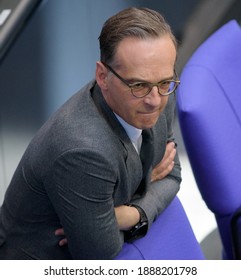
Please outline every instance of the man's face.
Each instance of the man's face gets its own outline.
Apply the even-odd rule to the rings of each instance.
[[[174,66],[176,58],[176,50],[174,44],[169,36],[166,36],[154,39],[143,40],[132,38],[128,38],[121,41],[117,49],[114,61],[114,70],[122,77],[131,83],[136,82],[147,82],[154,83],[173,78],[174,74]],[[106,71],[106,87],[102,88],[102,92],[106,101],[113,111],[128,123],[133,126],[140,129],[145,129],[154,126],[157,121],[160,114],[163,110],[167,103],[168,97],[159,95],[157,87],[153,87],[151,92],[146,96],[141,98],[137,98],[132,95],[130,88],[108,70],[102,67],[102,71]]]

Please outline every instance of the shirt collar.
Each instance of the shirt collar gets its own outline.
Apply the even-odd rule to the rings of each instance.
[[[137,143],[139,138],[140,138],[142,131],[142,130],[135,127],[129,124],[125,121],[119,116],[115,113],[116,116],[119,121],[124,128],[127,134],[132,142]]]

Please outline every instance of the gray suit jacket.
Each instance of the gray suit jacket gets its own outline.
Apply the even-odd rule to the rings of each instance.
[[[172,172],[163,180],[150,184],[144,195],[139,195],[137,189],[142,177],[142,167],[140,159],[126,133],[105,101],[98,86],[93,81],[79,92],[70,98],[40,129],[27,148],[18,166],[7,190],[3,204],[0,211],[0,259],[113,259],[121,250],[123,243],[123,233],[119,231],[113,207],[128,203],[135,203],[144,209],[148,218],[150,227],[154,220],[167,206],[179,190],[180,178],[180,167],[177,155],[175,166]],[[164,154],[167,141],[173,140],[173,120],[175,104],[175,95],[169,97],[168,103],[158,122],[153,129],[155,154],[153,166],[161,160]],[[62,238],[54,236],[54,231],[63,226],[68,240],[68,246],[60,247],[57,242]]]

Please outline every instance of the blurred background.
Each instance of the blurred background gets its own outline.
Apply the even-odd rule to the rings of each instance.
[[[235,0],[104,0],[100,1],[92,0],[44,0],[40,1],[22,0],[0,0],[0,54],[0,205],[2,202],[5,191],[10,181],[16,167],[24,151],[34,134],[56,109],[93,77],[95,73],[95,62],[99,59],[98,38],[100,31],[105,20],[120,10],[131,6],[152,8],[162,13],[171,26],[179,42],[177,70],[180,75],[184,65],[195,50],[206,38],[223,24],[232,19],[237,19],[240,23],[241,15],[241,0]],[[183,180],[179,196],[187,213],[194,231],[208,259],[218,259],[220,255],[219,237],[216,228],[216,223],[212,213],[206,207],[197,189],[185,150],[179,128],[178,119],[176,119],[176,137],[179,144],[178,149],[182,166]],[[13,26],[14,36],[5,46],[1,45],[5,39],[3,35],[11,20],[11,15],[7,16],[6,11],[11,9],[17,15],[26,12],[26,16]],[[30,8],[25,11],[21,11],[20,7],[27,3]]]

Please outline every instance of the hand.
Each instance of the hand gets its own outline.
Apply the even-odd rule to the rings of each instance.
[[[138,210],[134,207],[129,206],[125,205],[121,205],[121,206],[114,208],[116,217],[119,227],[120,230],[128,230],[138,223],[140,220],[140,214]]]
[[[176,150],[175,143],[173,142],[169,142],[166,146],[166,150],[163,158],[160,163],[155,166],[152,171],[151,178],[151,182],[152,182],[163,179],[165,177],[171,172],[174,166],[174,159],[176,154]]]
[[[140,215],[138,210],[134,207],[129,206],[125,205],[121,205],[121,206],[114,208],[117,221],[118,225],[120,230],[127,230],[129,229],[139,222],[140,218]],[[59,242],[59,246],[63,246],[68,244],[68,241],[66,237],[64,237],[65,235],[64,229],[62,228],[60,228],[55,231],[55,235],[58,236],[63,236],[63,237]]]
[[[65,233],[63,228],[60,228],[56,230],[55,233],[56,236],[65,236]],[[66,237],[65,237],[59,241],[59,245],[62,246],[67,245],[68,242]]]

